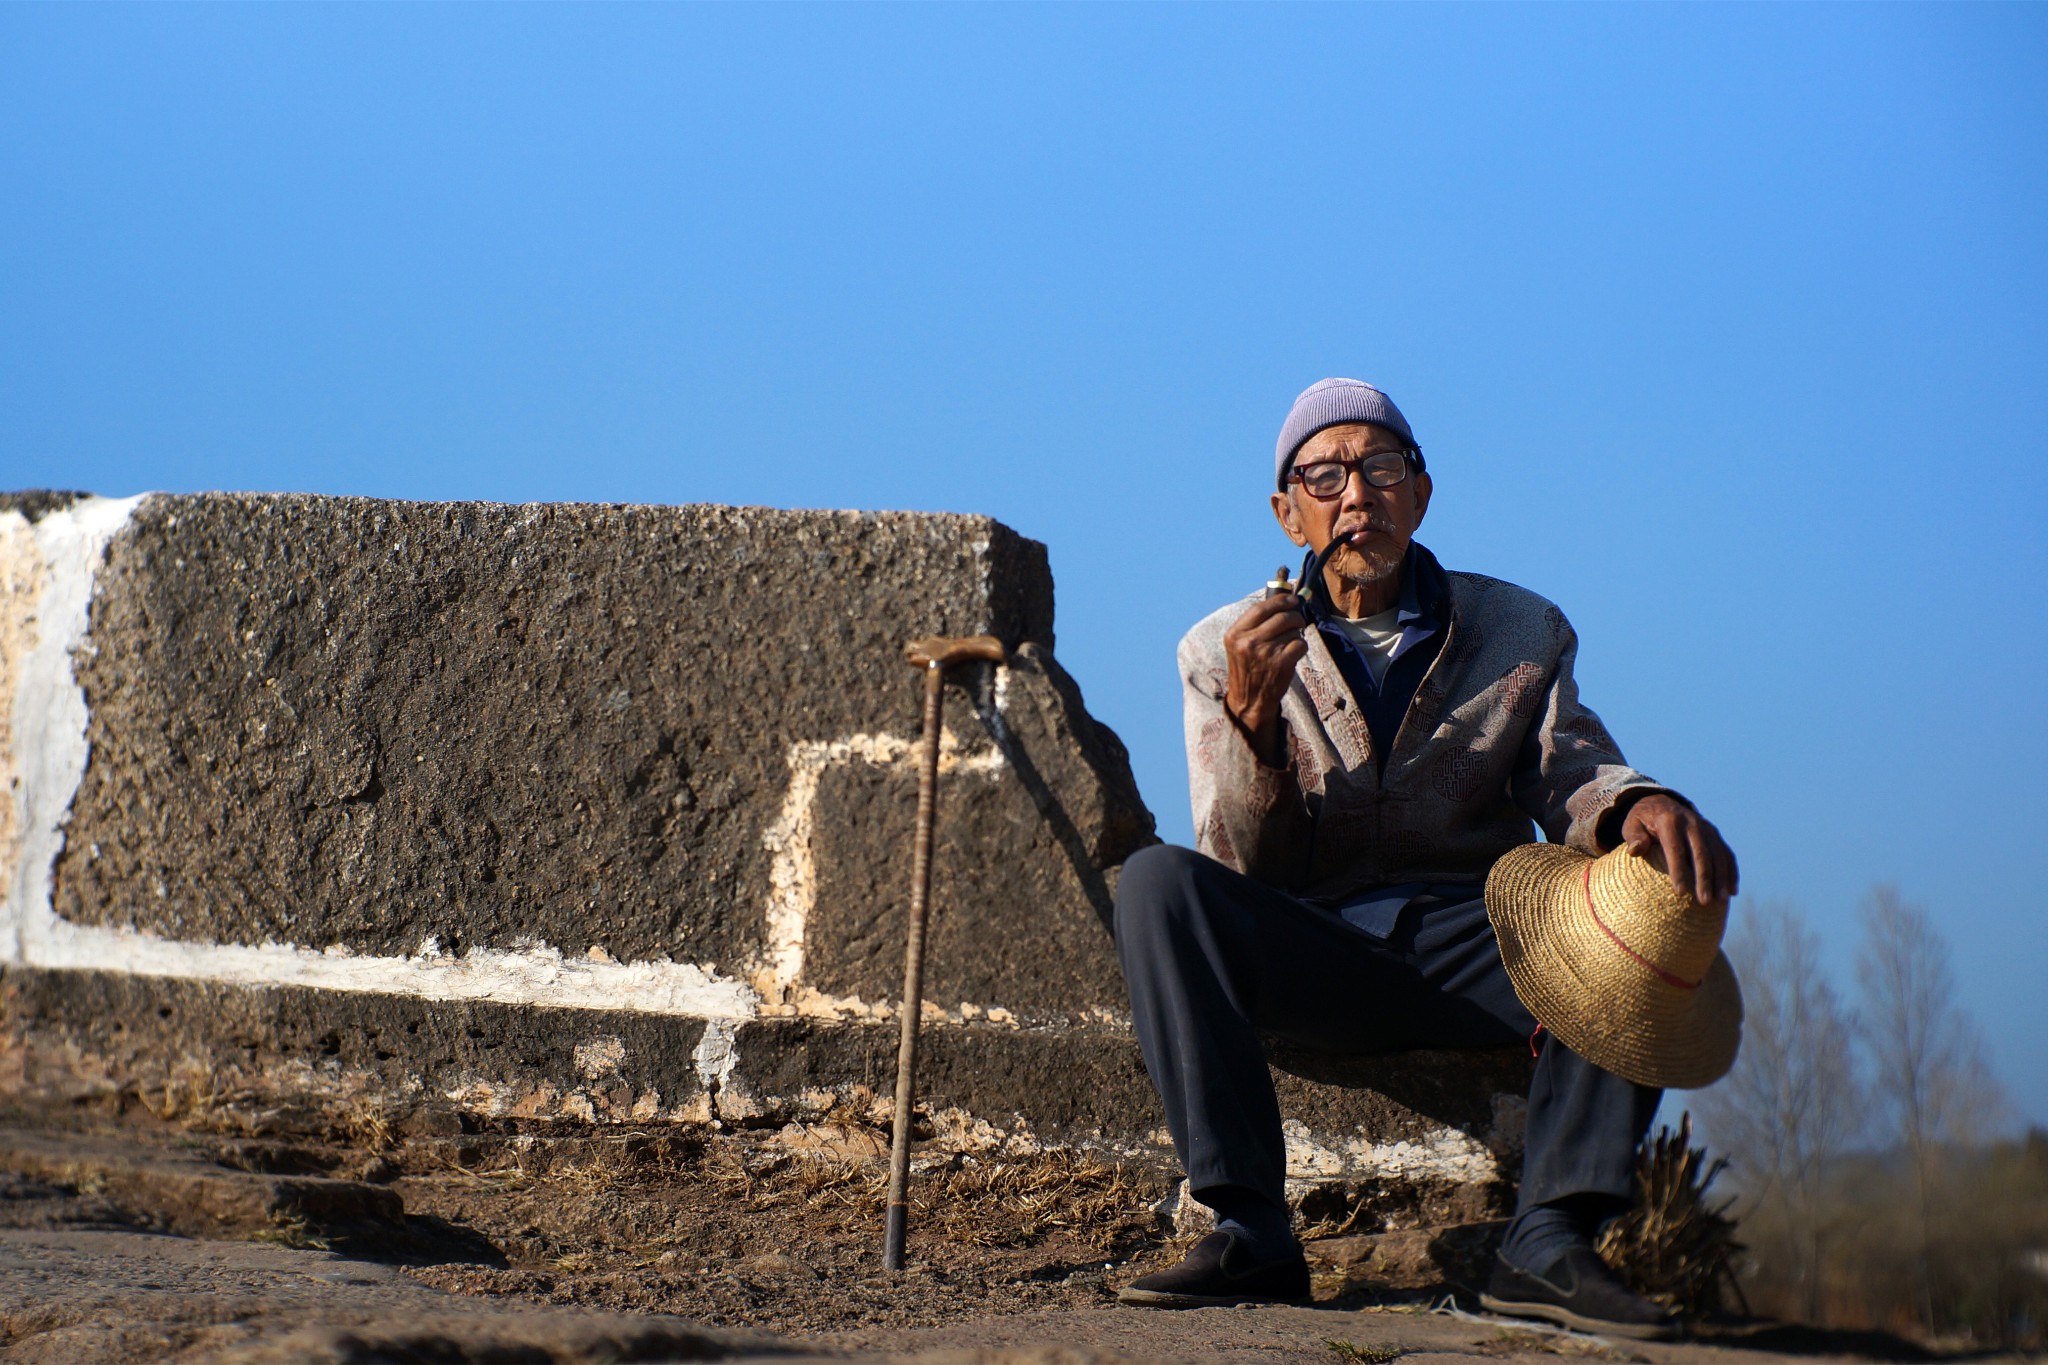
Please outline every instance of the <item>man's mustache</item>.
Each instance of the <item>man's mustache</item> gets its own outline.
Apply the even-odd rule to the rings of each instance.
[[[1358,525],[1338,531],[1333,537],[1333,541],[1340,544],[1349,545],[1353,536],[1363,531],[1372,530],[1391,534],[1395,529],[1391,522],[1375,517],[1369,517],[1366,521]]]

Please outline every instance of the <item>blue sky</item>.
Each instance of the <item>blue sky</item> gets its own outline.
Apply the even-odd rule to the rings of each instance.
[[[11,5],[0,26],[0,487],[311,490],[401,497],[744,503],[989,512],[1049,545],[1059,588],[1059,653],[1124,738],[1167,838],[1189,838],[1172,643],[1193,619],[1263,581],[1288,550],[1263,507],[1273,434],[1294,392],[1327,373],[1374,379],[1396,395],[1428,452],[1438,495],[1423,537],[1447,564],[1518,580],[1561,603],[1582,632],[1581,684],[1637,764],[1695,797],[1738,847],[1750,891],[1803,904],[1849,985],[1857,899],[1879,879],[1928,904],[1955,946],[1957,974],[2023,1114],[2048,1123],[2048,947],[2039,856],[2048,826],[2048,540],[2039,523],[2048,494],[2048,7],[423,7]]]

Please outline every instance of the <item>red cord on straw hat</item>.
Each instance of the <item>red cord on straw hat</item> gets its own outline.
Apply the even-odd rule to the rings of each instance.
[[[1585,865],[1582,881],[1586,903],[1594,921],[1607,937],[1629,957],[1644,967],[1661,980],[1677,988],[1690,991],[1699,988],[1701,981],[1688,981],[1658,966],[1639,955],[1613,931],[1600,916],[1590,889],[1590,876],[1593,863],[1589,862]]]

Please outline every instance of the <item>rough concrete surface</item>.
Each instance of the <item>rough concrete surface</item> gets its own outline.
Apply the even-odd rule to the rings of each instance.
[[[493,1113],[619,1121],[690,1113],[704,1102],[696,1055],[705,1021],[631,1011],[576,1011],[286,987],[257,988],[100,972],[54,972],[0,968],[0,1093],[63,1102],[137,1093],[161,1108],[255,1096],[281,1126],[318,1126],[321,1113],[398,1116],[417,1108],[455,1105]]]
[[[1619,1342],[1419,1312],[1272,1307],[1155,1314],[1110,1306],[1045,1310],[829,1342],[713,1328],[678,1317],[480,1302],[432,1289],[386,1266],[324,1253],[245,1243],[212,1243],[110,1230],[0,1231],[0,1360],[71,1365],[75,1362],[216,1361],[224,1365],[317,1365],[390,1361],[626,1362],[703,1360],[918,1362],[922,1365],[1108,1365],[1120,1362],[1297,1362],[1319,1365],[1409,1357],[1458,1362],[1578,1360],[1694,1365],[1730,1359],[1726,1344],[1651,1344]],[[1743,1350],[1740,1359],[1762,1365],[1802,1358],[1768,1350]]]
[[[1633,1362],[1637,1365],[1703,1365],[1734,1361],[1763,1365],[1813,1358],[1926,1360],[1938,1358],[1893,1337],[1804,1333],[1765,1326],[1719,1331],[1695,1341],[1649,1343],[1595,1337],[1466,1312],[1433,1312],[1424,1304],[1366,1308],[1269,1306],[1154,1313],[1112,1306],[1030,1312],[896,1334],[889,1341],[890,1359],[983,1361],[1010,1360],[1083,1365],[1087,1362],[1174,1361],[1221,1365],[1290,1362],[1319,1365],[1406,1360],[1457,1365],[1462,1362],[1547,1361]],[[1972,1355],[1972,1361],[2018,1361],[2018,1356]]]
[[[78,923],[129,924],[172,937],[415,954],[431,939],[448,952],[542,939],[572,957],[596,947],[623,961],[684,953],[734,970],[761,957],[769,853],[761,836],[781,812],[792,745],[859,735],[914,737],[918,680],[900,656],[911,635],[988,632],[1052,645],[1052,594],[1043,548],[984,518],[733,509],[408,503],[288,496],[149,497],[109,546],[79,672],[91,714],[91,757],[57,873],[59,914]],[[1017,893],[1044,905],[1065,891],[1020,860]],[[971,710],[955,720],[956,733],[976,731]]]
[[[875,1268],[874,1222],[881,1184],[789,1134],[678,1143],[673,1137],[532,1136],[450,1161],[442,1139],[406,1140],[387,1148],[388,1177],[410,1202],[467,1213],[470,1241],[331,1252],[304,1228],[202,1221],[213,1237],[163,1236],[207,1162],[232,1179],[251,1156],[248,1144],[148,1128],[28,1129],[0,1129],[0,1360],[221,1362],[817,1360],[1066,1364],[1125,1361],[1338,1362],[1435,1355],[1452,1361],[1570,1359],[1688,1365],[1740,1357],[1766,1365],[1800,1355],[1932,1358],[1896,1337],[1811,1334],[1764,1324],[1716,1324],[1700,1342],[1646,1346],[1474,1316],[1417,1242],[1396,1265],[1398,1235],[1312,1242],[1316,1305],[1169,1313],[1126,1309],[1108,1302],[1114,1285],[1176,1254],[1183,1243],[1161,1242],[1142,1206],[1154,1187],[1070,1159],[924,1175],[911,1270],[893,1277]],[[23,1175],[59,1140],[89,1154],[69,1170]],[[267,1159],[322,1166],[339,1159],[332,1148],[271,1146]],[[117,1191],[101,1177],[129,1173]]]
[[[935,841],[933,906],[926,989],[934,1002],[994,1002],[1026,1023],[1115,1015],[1126,1005],[1108,931],[1115,866],[1151,837],[1120,740],[1087,716],[1072,681],[1046,651],[1033,644],[1019,650],[1004,679],[1011,703],[991,730],[1006,761],[968,800],[944,791]],[[806,949],[807,978],[822,994],[892,1001],[900,991],[902,927],[909,902],[902,852],[913,840],[917,778],[909,767],[842,766],[823,774],[818,788],[817,903],[830,911],[816,915]],[[1047,894],[1064,884],[1080,894]]]
[[[778,1344],[658,1316],[478,1306],[412,1281],[391,1267],[326,1253],[253,1243],[224,1243],[100,1229],[9,1230],[0,1233],[0,1358],[56,1364],[173,1360],[260,1363],[399,1361],[593,1361],[726,1359],[784,1353]]]
[[[148,1209],[160,1229],[193,1236],[248,1235],[275,1229],[293,1229],[317,1236],[328,1230],[378,1225],[395,1232],[403,1223],[403,1202],[396,1193],[380,1186],[318,1174],[235,1170],[192,1152],[173,1149],[142,1152],[130,1145],[75,1133],[47,1133],[0,1129],[0,1168],[33,1179],[90,1188],[123,1207]]]

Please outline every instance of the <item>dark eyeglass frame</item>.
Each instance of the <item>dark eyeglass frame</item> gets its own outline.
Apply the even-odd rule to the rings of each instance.
[[[1288,481],[1300,484],[1308,495],[1324,502],[1341,497],[1354,469],[1360,470],[1369,486],[1382,489],[1396,487],[1407,480],[1419,464],[1420,450],[1413,447],[1399,450],[1373,452],[1357,458],[1319,460],[1291,467]],[[1328,485],[1328,492],[1319,492],[1310,482],[1309,470],[1339,470],[1342,476]],[[1399,461],[1389,465],[1389,459]],[[1329,483],[1326,477],[1318,481]]]

